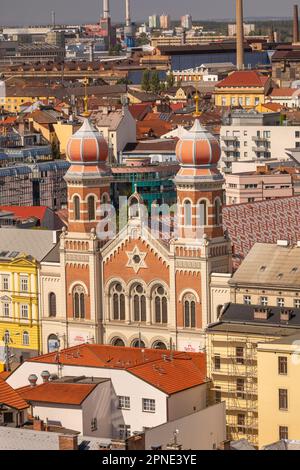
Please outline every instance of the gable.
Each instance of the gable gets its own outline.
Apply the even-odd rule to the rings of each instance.
[[[155,279],[161,279],[167,284],[169,284],[169,260],[165,258],[165,256],[152,246],[150,242],[141,237],[137,239],[128,238],[124,240],[108,254],[104,257],[104,273],[105,283],[110,279],[120,277],[120,273],[122,273],[122,279],[126,282],[139,278],[144,280],[147,284],[151,282]]]

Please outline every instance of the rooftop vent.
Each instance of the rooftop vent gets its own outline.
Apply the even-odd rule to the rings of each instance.
[[[269,308],[255,308],[254,311],[254,319],[257,320],[268,320],[268,317],[269,319],[271,313]]]
[[[30,376],[29,374],[28,380],[30,384],[31,387],[35,387],[38,379],[37,375],[33,374],[31,374]]]
[[[291,320],[293,314],[293,310],[283,309],[280,313],[280,321],[285,322],[287,322]]]

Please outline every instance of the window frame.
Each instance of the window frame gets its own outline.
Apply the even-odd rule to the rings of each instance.
[[[146,398],[142,398],[142,411],[146,413],[152,413],[152,414],[156,413],[156,400],[154,399]],[[148,404],[150,406],[147,406],[147,402]],[[152,406],[154,403],[154,407]]]

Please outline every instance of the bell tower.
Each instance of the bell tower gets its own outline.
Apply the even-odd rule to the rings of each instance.
[[[175,178],[175,182],[177,190],[177,207],[176,234],[173,243],[175,262],[175,281],[177,296],[181,285],[192,286],[195,292],[195,297],[199,299],[196,314],[196,327],[203,330],[212,320],[210,293],[210,274],[215,273],[230,273],[232,268],[231,263],[232,251],[230,242],[224,234],[222,223],[222,209],[224,197],[223,190],[224,179],[217,167],[221,152],[217,139],[201,126],[199,120],[195,120],[194,125],[190,131],[185,133],[177,145],[176,150],[177,159],[181,167]],[[182,312],[182,306],[177,304],[177,312]],[[178,323],[183,322],[183,318],[178,317]]]
[[[64,284],[62,292],[65,292],[65,310],[67,346],[72,346],[87,342],[102,343],[102,331],[101,327],[102,307],[100,248],[102,242],[97,238],[97,226],[104,217],[100,210],[102,205],[110,202],[111,171],[106,163],[108,156],[108,145],[104,138],[92,124],[86,116],[82,126],[70,139],[67,146],[67,156],[71,165],[65,177],[68,190],[68,228],[61,236],[60,250],[61,278]]]

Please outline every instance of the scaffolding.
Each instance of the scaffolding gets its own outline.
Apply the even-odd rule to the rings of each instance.
[[[245,438],[254,445],[258,446],[257,373],[257,340],[247,335],[243,336],[227,332],[220,332],[220,335],[215,333],[209,334],[207,340],[209,363],[208,362],[209,374],[213,383],[212,391],[220,393],[221,400],[226,402],[227,437],[231,440],[237,440]]]

